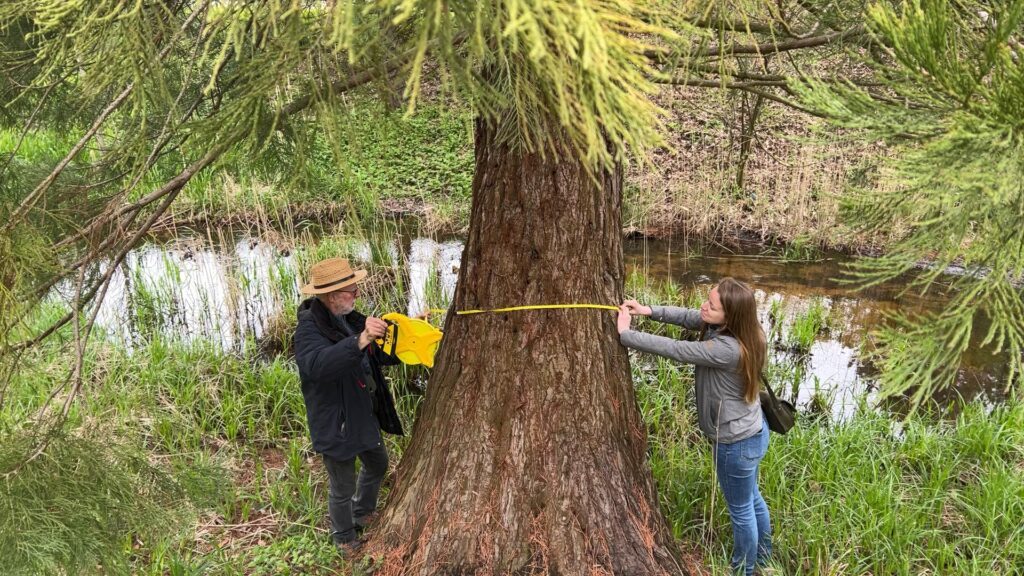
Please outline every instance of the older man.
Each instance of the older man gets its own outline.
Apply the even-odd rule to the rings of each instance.
[[[360,549],[359,534],[375,512],[380,486],[388,467],[388,455],[382,440],[381,430],[399,435],[404,433],[380,366],[397,362],[380,351],[374,340],[384,335],[388,324],[378,318],[365,316],[354,310],[354,304],[359,292],[359,284],[368,274],[363,270],[353,270],[346,259],[331,258],[312,265],[310,283],[302,287],[301,292],[315,296],[302,302],[299,308],[294,345],[313,449],[321,454],[329,477],[329,512],[334,540],[344,555],[351,555]],[[357,481],[355,474],[355,462],[358,457],[362,465]]]

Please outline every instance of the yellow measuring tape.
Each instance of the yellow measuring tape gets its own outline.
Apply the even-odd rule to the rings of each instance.
[[[411,365],[422,364],[429,368],[433,366],[435,356],[443,336],[442,332],[424,320],[411,318],[397,313],[390,313],[380,317],[389,323],[384,337],[376,339],[376,343],[386,354],[398,358],[401,362]],[[549,304],[508,307],[504,308],[468,310],[457,311],[456,315],[465,315],[487,313],[499,313],[517,311],[559,309],[578,309],[585,308],[618,311],[619,307],[596,304]],[[435,313],[446,313],[447,310],[434,308],[429,311]]]
[[[515,311],[555,309],[599,309],[615,311],[619,311],[618,307],[609,305],[591,304],[548,304],[546,305],[535,305],[519,306],[491,309],[484,309],[464,310],[456,311],[456,315],[465,315],[487,313],[499,313]],[[433,313],[447,313],[446,309],[429,309]]]

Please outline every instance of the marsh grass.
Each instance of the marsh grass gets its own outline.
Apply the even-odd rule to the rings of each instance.
[[[799,354],[807,354],[818,337],[824,333],[828,326],[829,313],[821,298],[813,298],[805,310],[796,314],[793,318],[787,330],[787,343],[790,349]]]
[[[770,300],[767,313],[768,325],[768,330],[766,334],[766,340],[769,345],[780,343],[782,340],[785,318],[786,302],[781,296]]]

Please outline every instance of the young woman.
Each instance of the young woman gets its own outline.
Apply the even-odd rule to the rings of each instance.
[[[727,277],[721,280],[698,310],[664,306],[645,306],[634,300],[626,300],[620,308],[617,323],[622,345],[695,365],[695,386],[698,421],[701,431],[713,442],[717,477],[728,507],[734,535],[734,544],[731,562],[734,569],[742,569],[747,576],[766,561],[771,551],[771,528],[768,508],[757,487],[758,466],[767,451],[769,434],[758,399],[761,371],[766,357],[766,339],[757,317],[753,291],[743,283]],[[700,332],[699,342],[682,341],[630,330],[631,315],[640,315]]]

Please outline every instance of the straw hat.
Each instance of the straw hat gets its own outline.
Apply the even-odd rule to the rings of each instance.
[[[347,259],[337,258],[329,258],[313,265],[310,271],[311,281],[300,289],[303,294],[320,294],[332,292],[356,284],[364,279],[367,275],[366,270],[353,270]]]

